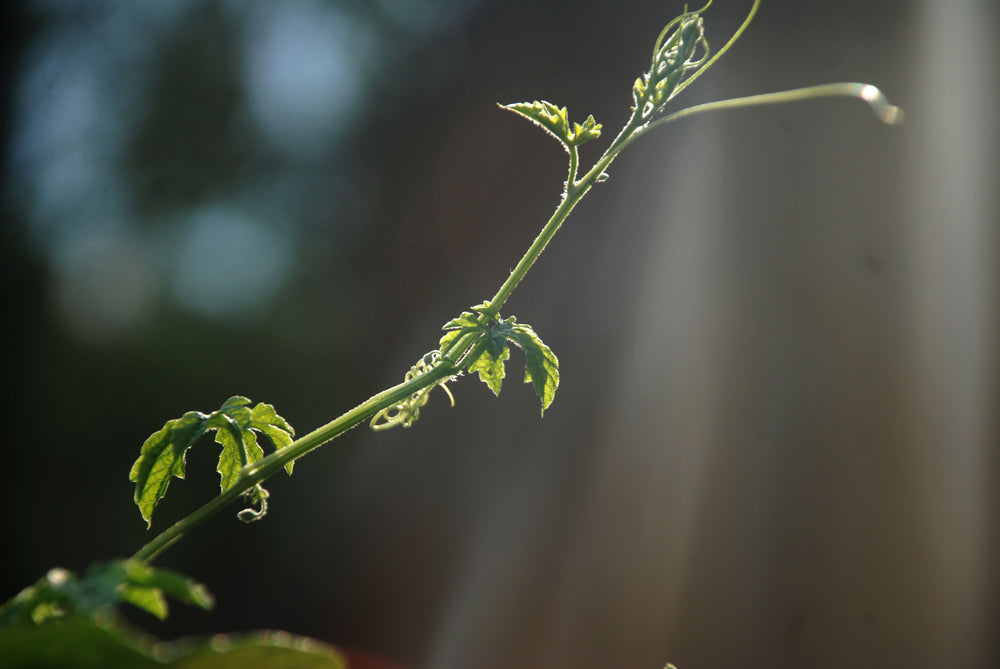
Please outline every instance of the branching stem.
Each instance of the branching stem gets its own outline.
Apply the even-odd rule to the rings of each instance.
[[[316,448],[399,402],[445,378],[457,374],[461,369],[461,361],[475,342],[475,334],[459,338],[442,353],[439,361],[430,371],[375,395],[345,414],[245,468],[232,486],[164,531],[140,549],[132,558],[145,562],[151,561],[195,527],[239,498],[243,493]],[[496,314],[528,272],[576,205],[599,179],[617,156],[632,140],[642,126],[639,110],[635,110],[619,134],[591,169],[578,179],[579,157],[576,145],[569,147],[569,170],[563,199],[531,245],[489,302],[492,312]],[[482,313],[479,318],[485,325],[490,318]],[[756,0],[753,13],[760,1]]]
[[[478,322],[485,326],[498,317],[499,311],[536,261],[576,205],[606,174],[607,169],[624,148],[653,128],[694,114],[737,107],[758,105],[829,96],[848,96],[862,99],[869,103],[880,119],[887,123],[898,122],[903,112],[890,104],[876,87],[864,84],[842,83],[824,85],[697,105],[651,121],[638,103],[623,128],[590,170],[578,179],[579,157],[576,144],[568,145],[569,169],[563,198],[539,234],[484,309],[479,309]],[[377,394],[343,415],[243,469],[234,483],[225,491],[164,531],[144,546],[132,557],[136,560],[150,562],[189,531],[292,462],[386,409],[443,380],[461,373],[466,361],[476,357],[484,344],[475,331],[452,340],[426,372]],[[760,0],[755,0],[747,18],[726,45],[709,59],[681,65],[695,71],[677,84],[669,98],[675,96],[714,63],[746,29],[759,7]],[[693,13],[687,13],[667,26],[658,38],[654,59],[669,28]]]

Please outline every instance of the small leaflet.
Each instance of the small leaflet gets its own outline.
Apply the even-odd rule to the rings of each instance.
[[[526,365],[524,382],[533,384],[534,389],[542,404],[541,414],[551,405],[559,383],[559,364],[558,359],[552,350],[546,345],[541,340],[530,326],[526,324],[515,324],[510,339],[525,351]]]
[[[535,101],[530,103],[526,102],[508,104],[500,106],[524,117],[531,121],[553,136],[568,150],[585,142],[600,137],[602,125],[595,120],[593,116],[589,115],[583,124],[575,123],[571,127],[568,118],[568,113],[565,107],[560,108],[548,101]]]
[[[510,357],[509,348],[503,335],[497,333],[496,328],[489,328],[484,331],[484,346],[481,352],[467,367],[470,373],[476,372],[484,383],[498,396],[501,389],[502,382],[505,376],[505,363]]]

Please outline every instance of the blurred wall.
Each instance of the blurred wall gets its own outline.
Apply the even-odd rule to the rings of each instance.
[[[138,621],[161,636],[272,627],[374,651],[413,667],[758,667],[990,667],[1000,662],[997,562],[998,445],[998,109],[997,7],[991,2],[767,2],[741,43],[679,100],[686,104],[830,81],[871,81],[908,111],[905,125],[884,127],[857,101],[833,100],[696,117],[665,128],[629,149],[576,211],[506,309],[532,324],[561,358],[562,387],[543,419],[513,360],[501,399],[468,378],[454,384],[457,407],[436,395],[412,429],[375,434],[361,428],[301,461],[293,478],[273,480],[271,515],[253,527],[218,517],[160,559],[206,582],[220,601],[214,614],[177,610],[164,626]],[[39,1],[6,7],[3,204],[7,447],[0,480],[6,493],[0,597],[7,598],[50,568],[129,554],[149,537],[131,501],[127,472],[145,436],[186,409],[210,410],[234,393],[273,403],[303,434],[393,382],[437,342],[439,324],[492,294],[558,201],[565,154],[537,130],[494,103],[547,98],[616,132],[658,29],[682,8],[657,2],[430,0],[124,3]],[[213,447],[206,443],[189,455],[187,480],[174,482],[153,523],[159,530],[214,493]],[[750,3],[721,1],[705,17],[715,48],[737,26]]]

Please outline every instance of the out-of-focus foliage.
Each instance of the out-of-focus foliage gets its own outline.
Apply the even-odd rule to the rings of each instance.
[[[164,569],[156,569],[137,561],[125,560],[90,564],[83,578],[62,568],[53,568],[40,580],[0,607],[0,627],[25,627],[79,617],[99,618],[111,616],[121,602],[128,603],[163,620],[168,614],[167,597],[207,610],[212,608],[215,601],[204,586],[175,572]]]
[[[264,669],[348,669],[343,656],[332,647],[313,640],[298,637],[282,632],[264,632],[240,635],[217,635],[209,639],[183,639],[168,643],[117,625],[110,620],[99,622],[87,617],[74,617],[61,622],[37,626],[0,629],[0,666],[10,669],[242,669],[249,667]]]

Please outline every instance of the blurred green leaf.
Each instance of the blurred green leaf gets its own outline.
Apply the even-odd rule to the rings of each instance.
[[[6,669],[108,669],[117,668],[144,669],[163,668],[163,664],[155,659],[151,652],[150,644],[145,644],[137,637],[126,642],[120,632],[98,624],[86,617],[75,617],[67,620],[34,626],[23,626],[0,629],[0,665]]]
[[[86,617],[80,616],[41,625],[29,625],[0,629],[0,667],[10,669],[248,669],[348,669],[344,658],[335,648],[317,641],[281,632],[264,632],[238,636],[218,635],[209,639],[183,639],[169,644],[139,633],[107,620],[100,623]]]
[[[165,620],[169,612],[168,606],[162,591],[155,588],[144,587],[127,584],[123,584],[118,593],[121,600],[147,612],[161,620]]]
[[[309,638],[295,636],[285,632],[261,632],[247,636],[229,636],[217,635],[208,643],[202,642],[193,644],[186,649],[178,649],[174,660],[166,665],[173,669],[349,669],[346,660],[334,647]]]
[[[129,560],[122,563],[112,563],[122,565],[127,574],[126,583],[131,586],[151,588],[161,592],[168,597],[189,605],[195,606],[207,610],[211,609],[215,603],[212,596],[203,585],[175,571],[151,567],[138,561]]]
[[[65,569],[53,568],[40,580],[0,607],[0,626],[42,624],[52,620],[67,619],[77,616],[96,617],[113,613],[118,602],[127,602],[161,619],[168,615],[167,597],[207,610],[213,606],[213,599],[204,586],[176,572],[155,568],[137,561],[121,560],[104,563],[91,564],[82,578]]]

